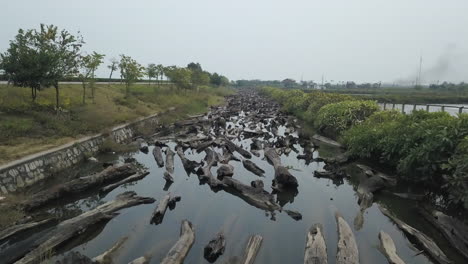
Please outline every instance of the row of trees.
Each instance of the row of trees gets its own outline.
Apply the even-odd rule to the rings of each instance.
[[[59,81],[70,78],[77,78],[81,81],[83,90],[82,103],[86,104],[87,88],[91,88],[91,97],[94,101],[95,89],[96,71],[103,62],[105,55],[95,52],[87,54],[82,51],[84,42],[82,36],[75,36],[64,30],[59,31],[56,26],[41,24],[39,30],[34,29],[26,30],[20,29],[14,40],[10,41],[10,45],[6,52],[0,54],[0,68],[4,73],[8,81],[19,87],[29,87],[31,91],[31,97],[34,102],[38,91],[48,87],[54,87],[56,92],[56,108],[59,109]],[[125,83],[126,97],[130,95],[130,85],[147,75],[150,84],[153,77],[160,85],[164,76],[180,89],[194,89],[201,85],[212,85],[219,86],[229,84],[229,80],[225,77],[216,73],[212,74],[203,70],[199,63],[190,63],[184,68],[173,66],[166,67],[152,63],[145,67],[129,56],[121,54],[119,60],[112,58],[108,67],[110,71],[109,80],[115,71],[120,70],[120,80]]]

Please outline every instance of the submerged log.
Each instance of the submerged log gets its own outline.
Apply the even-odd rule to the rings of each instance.
[[[224,253],[226,241],[225,240],[224,234],[221,232],[216,235],[216,237],[209,241],[209,243],[205,246],[204,251],[204,256],[207,261],[211,263],[213,263]]]
[[[198,177],[201,182],[206,183],[212,188],[216,189],[222,187],[222,182],[212,175],[211,170],[212,167],[216,164],[217,160],[215,154],[215,152],[210,148],[205,149],[206,154],[205,161],[205,166],[204,166],[197,171]]]
[[[328,264],[327,257],[327,250],[322,230],[324,230],[320,224],[316,224],[312,226],[307,235],[306,245],[305,249],[304,258],[304,264]]]
[[[316,134],[311,137],[314,139],[320,141],[329,145],[331,145],[337,147],[342,147],[342,145],[334,140],[331,139],[317,134]]]
[[[237,196],[244,200],[248,203],[256,207],[264,210],[271,211],[279,210],[282,208],[274,201],[274,196],[258,186],[254,187],[246,185],[237,180],[230,177],[224,177],[222,182],[225,186],[224,190]]]
[[[337,222],[338,230],[338,234],[339,238],[336,259],[336,264],[359,264],[359,256],[358,249],[354,235],[350,227],[346,221],[337,213],[336,213],[335,217]]]
[[[380,231],[379,236],[380,242],[380,246],[383,253],[386,257],[389,263],[390,264],[405,264],[405,262],[400,258],[396,252],[396,248],[394,243],[392,239],[388,234],[383,231]]]
[[[99,190],[103,193],[105,193],[109,192],[113,190],[121,185],[132,182],[140,180],[149,175],[149,172],[143,172],[141,173],[137,173],[126,178],[120,181],[106,186],[100,189],[102,190]]]
[[[468,260],[468,227],[463,222],[456,219],[441,212],[436,210],[432,210],[428,211],[427,209],[420,208],[419,211],[424,217],[427,220],[442,233],[452,246],[454,248],[462,255]]]
[[[174,179],[172,175],[167,171],[166,170],[163,174],[163,177],[166,181],[167,182],[173,183],[174,181]]]
[[[113,260],[117,251],[121,249],[124,244],[128,239],[128,237],[123,237],[114,244],[111,248],[100,255],[92,259],[93,261],[98,263],[101,264],[108,264],[113,263]]]
[[[240,263],[243,264],[253,264],[260,248],[263,240],[263,237],[259,235],[253,235],[255,236],[250,236],[245,249],[242,259]]]
[[[24,256],[24,257],[15,263],[20,264],[33,264],[38,263],[45,252],[54,252],[57,248],[65,243],[75,236],[81,234],[83,231],[101,221],[111,219],[118,214],[114,213],[121,209],[141,204],[147,204],[155,202],[154,198],[136,196],[136,192],[125,192],[125,193],[118,195],[115,200],[110,201],[92,210],[75,217],[67,220],[61,223],[46,237],[40,238],[44,241],[36,248]]]
[[[39,227],[49,224],[55,220],[53,219],[47,219],[41,221],[28,223],[20,224],[9,227],[1,231],[0,232],[0,241],[2,241],[16,235],[17,234],[33,229]]]
[[[64,257],[56,261],[55,264],[97,264],[100,262],[96,262],[92,260],[88,257],[78,252],[74,251],[67,253]],[[42,261],[38,261],[37,263],[43,263]]]
[[[177,153],[180,158],[183,165],[184,169],[187,173],[188,174],[192,173],[200,164],[199,162],[193,161],[186,158],[182,147],[178,146],[176,149]]]
[[[302,219],[302,215],[297,211],[291,210],[284,210],[287,214],[288,215],[295,220],[298,221]]]
[[[169,251],[165,258],[161,262],[161,264],[182,264],[189,251],[193,244],[195,239],[195,234],[191,223],[187,220],[183,220],[181,225],[180,238],[176,243]]]
[[[276,187],[280,189],[284,187],[289,187],[296,188],[298,185],[297,179],[292,175],[289,173],[288,169],[281,165],[281,161],[280,158],[275,149],[271,148],[266,148],[265,151],[265,156],[270,163],[274,166],[275,174],[275,179]]]
[[[163,160],[161,147],[156,145],[153,150],[153,155],[156,162],[159,167],[163,167],[164,165],[164,160]]]
[[[379,206],[379,208],[383,214],[390,218],[394,223],[408,235],[412,237],[417,241],[418,245],[422,247],[432,259],[441,264],[447,264],[451,262],[434,241],[423,233],[416,229],[408,225],[393,215],[385,208]]]
[[[234,173],[234,167],[232,165],[228,164],[224,164],[220,166],[217,171],[217,176],[220,180],[221,179],[226,176],[228,177],[232,177]]]
[[[161,223],[163,219],[169,203],[169,202],[171,198],[170,192],[164,196],[164,197],[160,202],[153,213],[150,223],[153,224],[157,225]]]
[[[70,195],[82,193],[84,191],[98,186],[107,183],[118,180],[136,173],[136,171],[130,164],[126,164],[119,166],[111,166],[96,174],[79,178],[66,183],[61,184],[35,194],[28,200],[22,204],[27,211],[42,206],[51,201]]]
[[[240,154],[245,158],[249,159],[252,158],[252,154],[249,152],[238,146],[228,139],[229,138],[224,138],[225,144],[228,149],[232,152],[236,151]]]
[[[171,174],[175,173],[174,172],[174,158],[175,154],[168,146],[166,149],[166,170]]]
[[[151,257],[143,256],[141,257],[140,257],[128,263],[129,264],[149,264],[151,259],[149,258]]]
[[[262,175],[266,172],[265,171],[256,165],[256,164],[249,160],[244,160],[242,161],[244,168],[245,168],[249,171],[253,173],[258,176],[264,176]]]

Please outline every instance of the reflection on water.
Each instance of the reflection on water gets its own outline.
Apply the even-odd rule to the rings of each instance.
[[[172,195],[183,197],[174,210],[167,210],[162,223],[158,225],[149,225],[156,204],[146,204],[122,210],[117,217],[73,241],[64,251],[72,249],[91,257],[97,256],[108,249],[117,241],[123,237],[129,236],[123,248],[119,253],[117,263],[125,263],[147,254],[152,255],[152,263],[159,263],[179,236],[180,224],[183,219],[190,219],[195,229],[196,239],[185,263],[208,263],[203,257],[203,248],[221,229],[226,236],[226,251],[216,262],[222,263],[231,257],[240,255],[249,236],[253,234],[261,234],[264,239],[262,247],[255,263],[302,263],[307,230],[315,223],[322,223],[330,263],[335,263],[337,232],[334,215],[337,210],[352,227],[359,247],[361,263],[388,263],[378,249],[378,233],[382,230],[389,234],[395,242],[399,256],[408,263],[430,263],[429,259],[423,254],[416,255],[419,251],[389,219],[383,215],[375,204],[359,205],[359,199],[355,191],[362,173],[351,164],[347,171],[353,177],[339,181],[314,178],[314,171],[323,169],[324,164],[320,162],[300,160],[295,157],[304,152],[303,146],[296,144],[297,153],[293,151],[287,155],[283,154],[281,158],[282,162],[298,180],[299,186],[297,191],[283,192],[275,194],[277,203],[285,209],[299,211],[302,215],[302,220],[296,222],[284,212],[271,212],[260,209],[237,197],[234,192],[212,191],[208,185],[201,185],[196,175],[186,173],[177,154],[174,159],[175,166],[174,183],[168,185],[163,178],[164,169],[157,166],[150,147],[149,154],[139,153],[131,154],[135,159],[149,169],[150,174],[140,181],[124,185],[101,197],[96,192],[84,194],[71,200],[61,200],[43,212],[62,218],[69,218],[96,207],[104,202],[114,199],[116,195],[125,191],[134,190],[138,195],[153,197],[159,202],[169,191]],[[375,196],[376,201],[383,204],[409,224],[417,227],[438,241],[444,241],[428,224],[423,222],[413,209],[417,202],[401,199],[385,192]],[[244,168],[241,162],[231,161],[230,164],[234,166],[234,178],[248,185],[254,180],[260,179],[264,181],[266,191],[273,192],[271,185],[274,175],[273,167],[263,157],[263,151],[259,150],[260,157],[253,156],[251,160],[265,171],[265,178],[260,178]],[[333,155],[334,149],[324,146],[313,152],[314,157]],[[201,161],[206,154],[188,150],[185,154],[189,160]],[[251,139],[245,139],[237,142],[248,147],[252,143]],[[456,255],[441,243],[448,256]],[[170,141],[167,145],[175,152],[176,143]],[[107,159],[117,162],[123,159],[115,156]],[[99,169],[91,166],[84,171]],[[216,176],[216,166],[211,170]],[[102,160],[107,157],[97,157]]]

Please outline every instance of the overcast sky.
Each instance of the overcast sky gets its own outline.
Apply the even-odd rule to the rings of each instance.
[[[80,31],[86,41],[85,50],[107,54],[106,61],[123,53],[132,56],[144,65],[151,63],[183,66],[192,61],[198,62],[208,71],[221,73],[232,79],[280,79],[289,78],[320,81],[323,73],[326,80],[345,81],[384,81],[413,80],[417,73],[421,53],[423,58],[423,78],[425,82],[436,80],[468,81],[468,0],[340,0],[170,0],[78,0],[73,1],[57,0],[2,0],[0,20],[0,51],[4,52],[19,28],[38,28],[40,23],[53,24],[66,29],[73,33]],[[108,75],[107,69],[102,66],[98,74],[104,77]]]

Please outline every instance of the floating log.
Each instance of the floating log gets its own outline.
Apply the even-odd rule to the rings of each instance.
[[[167,182],[173,183],[174,181],[173,176],[167,171],[166,170],[163,174],[163,177],[166,181]]]
[[[380,178],[384,181],[385,185],[391,186],[395,186],[397,184],[397,180],[395,176],[391,176],[384,173],[376,170],[368,166],[361,164],[357,164],[356,166],[360,169],[369,177],[375,176]]]
[[[218,153],[217,152],[219,162],[225,164],[232,160],[237,161],[241,161],[236,157],[224,146],[222,148],[222,155]]]
[[[156,162],[159,167],[163,167],[164,165],[164,161],[162,155],[162,151],[161,147],[156,145],[153,150],[153,155]]]
[[[176,149],[177,153],[180,158],[184,168],[188,175],[193,172],[194,172],[195,168],[196,168],[201,165],[200,164],[199,162],[193,161],[186,158],[182,147],[178,146]]]
[[[118,195],[115,200],[110,201],[92,210],[75,217],[67,220],[59,224],[47,237],[43,237],[43,242],[36,248],[24,256],[24,257],[15,263],[20,264],[34,264],[39,262],[44,252],[52,252],[75,236],[81,234],[83,231],[101,221],[111,219],[117,215],[115,212],[124,208],[135,206],[141,204],[147,204],[155,202],[154,198],[136,196],[136,192],[125,192],[125,193]]]
[[[297,211],[291,210],[284,210],[287,214],[288,215],[295,220],[298,221],[302,219],[302,215]]]
[[[150,223],[153,224],[157,225],[161,223],[163,219],[169,203],[171,196],[169,192],[168,194],[166,194],[162,200],[161,200],[153,213]]]
[[[204,151],[204,150],[212,145],[213,145],[214,141],[213,140],[209,140],[209,141],[199,143],[197,146],[194,146],[195,150],[196,148],[197,153],[200,153]]]
[[[92,260],[88,257],[78,252],[74,251],[68,253],[61,259],[56,261],[55,264],[94,264],[99,263]],[[46,262],[41,260],[36,263],[41,263]]]
[[[240,154],[245,158],[249,159],[252,158],[252,154],[249,152],[238,146],[231,141],[227,138],[224,138],[225,143],[227,148],[232,152],[236,151]]]
[[[468,260],[468,227],[462,222],[437,210],[428,210],[424,208],[419,208],[419,212],[423,215],[425,219],[429,221],[432,225],[438,229],[455,249]]]
[[[441,264],[447,264],[451,262],[433,240],[418,230],[408,225],[393,215],[385,208],[379,206],[379,208],[383,214],[390,218],[394,223],[408,235],[414,238],[417,242],[419,246],[421,246],[432,259]]]
[[[222,182],[225,186],[224,190],[237,196],[241,198],[250,204],[256,207],[264,210],[271,211],[280,210],[281,208],[275,201],[274,196],[258,186],[254,187],[246,185],[237,180],[230,177],[224,177]]]
[[[111,248],[100,255],[92,259],[93,261],[98,263],[101,264],[108,264],[113,263],[113,260],[117,251],[121,249],[124,244],[128,239],[128,237],[123,237],[114,244]]]
[[[40,221],[28,223],[20,224],[9,227],[1,231],[0,232],[0,241],[2,241],[18,234],[34,228],[46,225],[56,220],[54,219],[48,219]]]
[[[128,263],[129,264],[149,264],[151,259],[148,257],[144,256],[139,258],[138,258]]]
[[[205,166],[204,166],[197,171],[198,177],[201,182],[206,183],[212,188],[216,189],[217,188],[221,188],[222,186],[222,182],[212,175],[211,170],[211,168],[217,163],[215,153],[211,148],[208,148],[204,151],[206,152],[205,161]]]
[[[195,239],[195,234],[191,223],[187,220],[183,220],[181,225],[180,238],[176,243],[169,251],[167,255],[161,262],[161,264],[180,264],[184,262],[184,260],[193,244]]]
[[[337,222],[338,230],[338,234],[339,238],[336,259],[336,264],[359,264],[359,256],[358,249],[353,232],[347,222],[346,222],[337,212],[335,216]]]
[[[253,264],[260,248],[263,240],[263,237],[259,235],[253,235],[255,236],[250,236],[245,249],[244,254],[240,263],[241,264]]]
[[[204,256],[207,261],[211,263],[214,263],[218,258],[220,256],[224,253],[226,241],[225,240],[224,234],[221,232],[216,235],[216,237],[209,241],[209,243],[205,246],[204,251]]]
[[[228,164],[222,164],[217,170],[217,176],[220,180],[221,179],[226,176],[228,177],[232,177],[234,173],[234,167],[232,165]]]
[[[61,184],[35,194],[29,199],[22,204],[27,211],[42,206],[51,201],[54,200],[71,195],[81,193],[86,190],[114,181],[118,180],[136,173],[136,171],[130,164],[125,164],[120,166],[112,166],[105,169],[99,173],[79,178],[66,183]]]
[[[166,170],[171,174],[175,173],[174,172],[174,158],[175,154],[168,146],[166,149]]]
[[[253,187],[257,189],[262,189],[264,188],[264,184],[262,180],[256,180],[251,182],[251,187]]]
[[[244,167],[245,168],[249,171],[253,173],[258,176],[264,176],[262,175],[266,172],[265,171],[256,165],[256,164],[249,160],[243,160],[242,163]]]
[[[148,175],[149,175],[149,172],[140,172],[142,173],[137,173],[130,176],[118,182],[105,186],[99,190],[103,193],[106,193],[111,191],[120,186],[121,185],[131,182],[134,182],[142,179]]]
[[[312,226],[307,235],[307,239],[306,244],[304,256],[304,264],[328,264],[327,255],[327,250],[322,230],[324,230],[320,224],[316,224]]]
[[[329,138],[316,134],[311,137],[314,139],[320,141],[329,145],[331,145],[337,147],[341,147],[343,146],[339,143]]]
[[[270,163],[274,166],[275,174],[275,186],[279,189],[280,189],[284,187],[289,187],[296,188],[298,185],[297,179],[292,175],[289,173],[288,169],[281,165],[281,161],[279,156],[275,149],[267,147],[265,150],[265,156]]]
[[[380,231],[379,236],[380,242],[380,246],[383,253],[386,257],[389,263],[390,264],[405,264],[405,262],[400,258],[396,252],[396,248],[394,243],[392,239],[388,234],[383,231]]]

